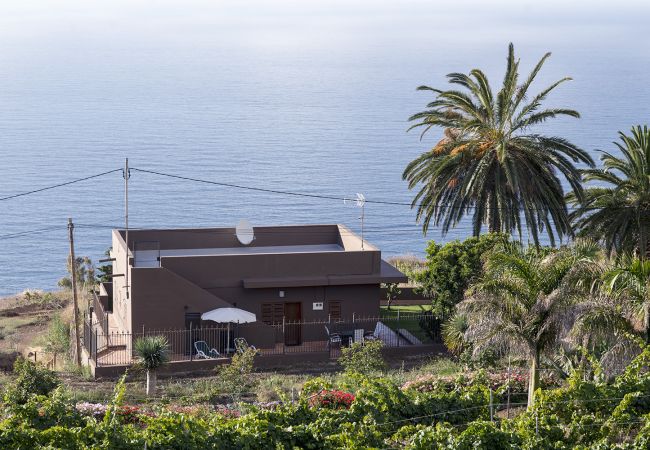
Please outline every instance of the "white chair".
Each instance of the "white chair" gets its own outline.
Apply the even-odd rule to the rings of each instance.
[[[197,341],[193,343],[196,353],[197,358],[208,359],[214,359],[220,356],[219,352],[214,348],[210,348],[207,343],[208,342],[202,341]]]

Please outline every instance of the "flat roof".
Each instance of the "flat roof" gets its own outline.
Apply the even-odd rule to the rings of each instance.
[[[235,228],[147,229],[129,229],[129,251],[159,250],[176,252],[160,256],[191,256],[260,253],[289,253],[335,251],[358,251],[363,249],[373,251],[379,250],[345,226],[338,224],[312,225],[254,226],[254,240],[248,245],[241,244],[237,238]],[[114,230],[124,243],[125,231],[122,229]]]
[[[178,249],[156,250],[137,250],[134,252],[135,262],[135,267],[159,267],[157,257],[180,257],[203,256],[233,255],[252,254],[283,254],[308,253],[343,252],[344,248],[337,244],[318,244],[314,245],[294,245],[274,246],[252,247],[209,248]]]

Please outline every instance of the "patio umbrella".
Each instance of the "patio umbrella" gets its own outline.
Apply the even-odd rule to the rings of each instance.
[[[256,315],[250,312],[238,308],[228,307],[214,309],[202,314],[200,319],[213,321],[219,323],[228,323],[227,332],[226,348],[228,351],[230,332],[230,323],[250,323],[256,321]]]

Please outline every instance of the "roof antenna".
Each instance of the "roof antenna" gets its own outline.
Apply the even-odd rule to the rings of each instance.
[[[361,209],[361,214],[359,218],[361,222],[361,250],[364,251],[364,227],[365,211],[365,207],[366,199],[364,195],[360,193],[356,193],[356,199],[352,199],[344,198],[344,204],[347,204],[353,202]]]

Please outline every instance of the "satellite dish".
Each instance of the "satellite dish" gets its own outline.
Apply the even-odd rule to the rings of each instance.
[[[245,219],[239,221],[236,227],[236,234],[237,238],[242,245],[247,245],[251,244],[255,237],[253,228],[249,221]]]

